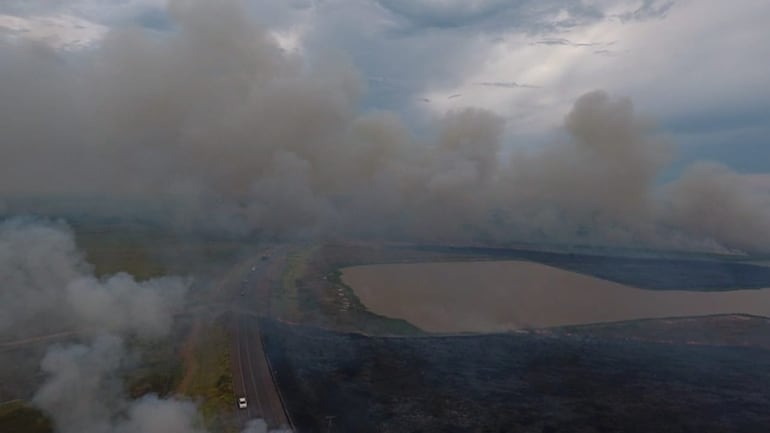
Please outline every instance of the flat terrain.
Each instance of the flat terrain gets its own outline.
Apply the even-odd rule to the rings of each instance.
[[[723,256],[697,256],[690,254],[641,253],[626,251],[585,251],[578,253],[499,248],[473,247],[436,247],[426,246],[419,249],[436,254],[455,255],[459,257],[473,257],[486,260],[526,260],[580,273],[635,287],[653,290],[681,290],[714,291],[770,287],[770,267],[757,265],[747,258]]]
[[[352,288],[366,307],[377,314],[406,320],[426,331],[439,332],[489,332],[525,328],[535,328],[664,317],[712,315],[733,313],[770,316],[770,289],[719,291],[650,290],[636,288],[610,281],[537,263],[518,261],[485,261],[476,262],[389,264],[351,267],[343,269],[343,281]]]
[[[540,432],[657,432],[739,432],[766,433],[770,420],[770,351],[760,347],[711,344],[719,335],[711,335],[698,345],[635,340],[632,325],[624,324],[624,339],[596,337],[588,330],[579,334],[536,332],[447,337],[373,337],[266,321],[261,324],[264,343],[295,426],[299,432]],[[747,320],[770,335],[770,327],[765,319],[721,318],[718,328],[735,319],[744,327]],[[705,329],[691,324],[687,329]],[[675,327],[670,329],[669,336],[675,335]]]

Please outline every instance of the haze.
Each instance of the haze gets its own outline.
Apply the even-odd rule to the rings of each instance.
[[[655,112],[638,112],[628,95],[603,92],[601,80],[591,83],[566,106],[555,106],[549,133],[528,143],[514,133],[525,125],[478,105],[449,108],[418,128],[398,110],[386,110],[366,103],[366,78],[353,59],[326,45],[288,50],[285,39],[240,2],[171,1],[166,9],[151,9],[166,22],[159,30],[135,21],[115,26],[78,49],[63,50],[9,29],[0,40],[0,127],[4,133],[0,154],[0,186],[5,212],[71,213],[88,209],[102,216],[126,216],[160,222],[176,229],[277,237],[362,237],[420,241],[504,243],[519,240],[603,244],[720,251],[765,251],[770,239],[770,210],[767,177],[740,173],[722,161],[693,160],[683,169],[671,166],[678,143],[654,125],[667,122]],[[403,15],[449,13],[431,2],[411,8],[397,2],[381,2],[384,8]],[[651,20],[663,20],[677,5],[648,10]],[[471,18],[488,7],[451,12]],[[26,9],[14,3],[7,8],[22,15]],[[323,2],[312,8],[325,11]]]

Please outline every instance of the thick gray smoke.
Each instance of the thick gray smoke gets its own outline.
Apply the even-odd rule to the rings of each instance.
[[[122,388],[119,372],[128,357],[121,338],[113,335],[99,335],[89,344],[50,347],[41,364],[42,370],[49,377],[33,398],[33,403],[52,417],[56,433],[207,433],[203,427],[194,402],[174,398],[162,399],[152,393],[134,401],[128,398]],[[266,424],[261,420],[251,420],[242,433],[269,433]],[[272,429],[271,433],[283,433]]]
[[[118,373],[121,363],[127,357],[120,338],[108,335],[96,337],[90,345],[57,346],[50,348],[42,362],[42,368],[49,378],[35,395],[33,402],[52,416],[58,433],[204,433],[203,429],[196,426],[197,416],[195,404],[187,401],[163,400],[151,394],[133,402],[126,399],[122,391]]]
[[[76,247],[73,234],[66,225],[20,219],[0,221],[0,329],[0,338],[5,339],[39,334],[43,332],[68,330],[81,331],[95,330],[134,334],[145,337],[152,337],[168,333],[172,320],[171,313],[181,308],[190,281],[176,277],[167,277],[138,282],[132,276],[122,273],[100,279],[94,276],[92,266],[85,261],[83,255]]]
[[[680,180],[662,188],[656,182],[673,151],[633,109],[631,102],[597,91],[581,96],[565,119],[565,140],[539,151],[515,152],[511,161],[501,161],[504,121],[489,111],[467,109],[446,114],[431,137],[417,140],[396,114],[385,112],[358,113],[358,101],[364,89],[354,68],[341,56],[319,53],[306,57],[286,53],[233,2],[171,1],[169,8],[174,28],[166,33],[141,29],[114,29],[99,46],[85,53],[64,55],[26,41],[0,41],[0,130],[0,197],[114,197],[163,204],[162,217],[181,227],[283,236],[371,236],[430,241],[494,241],[533,240],[761,250],[770,248],[770,233],[761,222],[770,219],[765,192],[745,188],[736,173],[694,168]],[[710,190],[725,185],[724,192],[705,198]]]
[[[76,331],[91,342],[50,346],[40,365],[47,378],[33,398],[33,403],[50,415],[58,433],[204,433],[194,402],[172,398],[162,399],[150,394],[134,401],[128,398],[123,387],[121,372],[135,359],[125,348],[121,335],[130,335],[145,339],[166,336],[170,330],[174,312],[182,308],[188,281],[177,277],[165,277],[137,283],[130,275],[120,274],[100,279],[93,275],[92,269],[76,246],[72,232],[65,224],[19,219],[0,221],[0,339],[36,336],[43,332]],[[245,431],[259,431],[259,421],[253,421]]]

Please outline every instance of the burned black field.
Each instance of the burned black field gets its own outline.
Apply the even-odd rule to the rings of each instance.
[[[770,351],[756,346],[668,343],[611,336],[606,324],[601,332],[573,332],[568,330],[463,336],[407,337],[377,337],[342,333],[266,320],[262,324],[265,347],[297,432],[699,432],[767,432],[770,421]],[[756,325],[766,327],[768,322],[760,319]],[[746,317],[736,317],[736,321],[745,322]]]

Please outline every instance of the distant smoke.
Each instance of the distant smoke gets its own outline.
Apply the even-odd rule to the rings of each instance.
[[[770,182],[755,186],[751,182],[751,177],[739,175],[722,165],[704,162],[695,164],[688,168],[680,179],[668,186],[668,212],[664,215],[670,223],[695,236],[712,238],[724,244],[752,250],[767,251],[770,244]]]
[[[155,210],[177,227],[277,236],[375,236],[422,241],[467,241],[503,243],[518,240],[603,243],[633,245],[767,250],[770,246],[764,224],[770,216],[761,191],[747,190],[736,173],[693,168],[684,178],[664,187],[655,183],[673,151],[633,109],[632,103],[597,90],[580,97],[565,120],[566,139],[538,151],[516,152],[511,161],[500,161],[504,120],[485,110],[463,110],[447,113],[432,136],[417,140],[394,112],[358,113],[363,81],[349,62],[330,54],[303,58],[285,52],[233,2],[171,1],[169,8],[174,30],[160,32],[136,28],[112,30],[96,49],[75,55],[60,54],[42,46],[18,40],[0,42],[0,129],[4,134],[0,150],[0,195],[9,198],[35,196],[111,198],[164,204]],[[704,198],[715,182],[728,182],[732,192]],[[130,209],[113,206],[108,212],[124,216]]]

